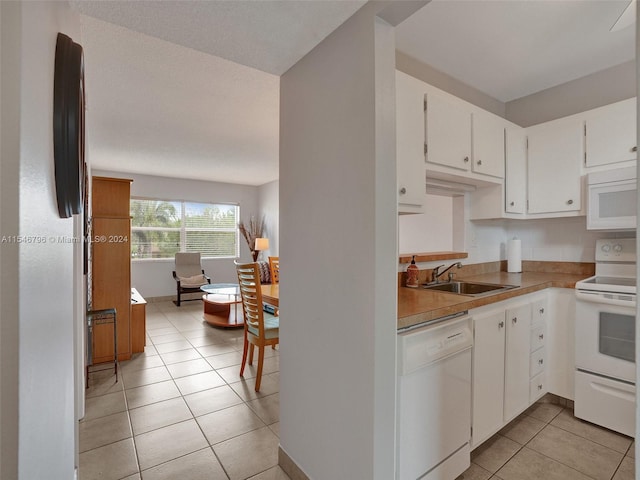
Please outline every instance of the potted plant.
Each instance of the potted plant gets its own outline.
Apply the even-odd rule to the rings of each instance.
[[[265,230],[265,219],[264,215],[259,221],[252,216],[247,225],[242,221],[238,222],[238,227],[246,241],[253,258],[253,261],[256,262],[260,251],[255,250],[255,242],[256,238],[262,238]]]

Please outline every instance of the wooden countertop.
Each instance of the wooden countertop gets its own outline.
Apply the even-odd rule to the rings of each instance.
[[[575,288],[575,283],[591,275],[582,274],[526,272],[520,273],[509,273],[501,271],[465,277],[457,280],[501,284],[515,285],[519,287],[499,293],[482,297],[474,297],[429,291],[422,288],[417,288],[398,287],[398,329],[403,328],[486,305],[551,287],[570,288]]]

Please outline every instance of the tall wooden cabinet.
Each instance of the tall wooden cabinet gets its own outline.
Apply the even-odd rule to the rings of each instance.
[[[132,354],[131,337],[131,299],[130,244],[131,237],[130,200],[130,185],[132,180],[102,177],[92,177],[92,306],[92,310],[115,308],[117,312],[117,344],[118,360],[129,360]],[[113,324],[93,326],[93,363],[113,361]]]

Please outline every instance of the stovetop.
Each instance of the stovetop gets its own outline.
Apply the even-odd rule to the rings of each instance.
[[[576,283],[576,289],[603,292],[635,294],[637,282],[636,277],[636,238],[621,238],[619,239],[597,239],[596,244],[596,252],[595,256],[596,262],[594,276]]]
[[[623,278],[617,277],[599,276],[595,276],[584,280],[580,282],[582,285],[586,284],[599,285],[622,286],[629,287],[627,286],[636,287],[636,278]]]

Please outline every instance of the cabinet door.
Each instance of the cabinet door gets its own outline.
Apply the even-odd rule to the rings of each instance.
[[[396,71],[396,129],[398,200],[400,213],[421,213],[425,198],[424,138],[424,90],[422,82],[403,73]]]
[[[93,217],[93,248],[92,277],[93,287],[92,310],[115,308],[117,313],[117,330],[118,354],[119,360],[128,360],[131,354],[130,325],[131,293],[130,288],[130,218],[105,218]],[[93,358],[94,364],[113,360],[113,329],[105,327],[95,328],[93,338],[94,343]]]
[[[534,214],[579,211],[581,207],[581,189],[580,166],[582,155],[583,136],[581,122],[574,118],[550,121],[527,129],[528,141],[528,212]]]
[[[507,422],[526,409],[529,405],[530,337],[531,315],[531,305],[527,303],[519,306],[515,306],[506,310],[505,314],[506,330],[505,355],[505,377],[504,400],[504,422]]]
[[[474,446],[479,444],[499,429],[503,424],[504,360],[505,324],[504,310],[499,309],[474,316],[473,379],[473,408],[472,413],[473,437],[472,441]],[[528,384],[528,370],[526,379]]]
[[[636,159],[636,97],[590,111],[585,121],[585,163],[587,167],[611,164],[624,161]]]
[[[487,113],[478,112],[472,114],[472,126],[473,152],[472,171],[476,173],[488,175],[500,178],[504,178],[505,166],[505,153],[504,122],[498,118]]]
[[[433,163],[466,171],[470,170],[471,148],[471,114],[463,106],[436,95],[430,94],[426,96],[427,105],[426,112],[426,162]]]
[[[515,128],[508,128],[505,133],[506,176],[505,183],[505,209],[506,213],[524,214],[526,210],[526,196],[527,198],[526,183],[527,176],[526,167],[526,134],[524,129]]]

